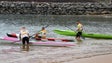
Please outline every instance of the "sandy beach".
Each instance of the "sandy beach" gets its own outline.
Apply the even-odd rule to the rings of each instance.
[[[112,61],[112,54],[108,54],[110,55],[106,55],[96,56],[88,58],[78,59],[73,60],[75,61],[65,62],[66,63],[111,63]]]

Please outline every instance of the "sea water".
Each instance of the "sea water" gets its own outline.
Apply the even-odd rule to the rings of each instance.
[[[73,61],[75,61],[71,59],[78,59],[87,58],[95,56],[110,54],[112,54],[112,41],[111,39],[107,40],[105,39],[101,39],[85,38],[81,43],[77,43],[77,41],[73,42],[77,45],[70,47],[60,47],[42,46],[30,46],[30,50],[29,52],[25,52],[21,51],[21,45],[19,44],[14,43],[10,43],[9,41],[0,40],[0,63],[54,63],[52,62],[57,63]],[[112,30],[112,17],[98,16],[84,16],[64,15],[13,15],[9,14],[11,15],[0,15],[0,25],[0,37],[2,37],[6,36],[6,33],[19,33],[20,28],[24,26],[29,30],[30,34],[31,35],[37,32],[43,27],[49,26],[46,28],[47,32],[47,37],[54,38],[64,38],[71,39],[75,40],[75,37],[71,37],[67,36],[59,35],[53,32],[53,30],[57,29],[66,30],[76,30],[76,21],[80,21],[83,25],[84,26],[84,30],[83,31],[87,33],[93,33],[110,34],[111,36]]]

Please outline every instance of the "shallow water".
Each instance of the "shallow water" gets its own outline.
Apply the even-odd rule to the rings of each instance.
[[[80,59],[87,58],[95,56],[103,55],[108,54],[112,54],[112,40],[98,39],[96,39],[86,38],[82,43],[78,43],[75,41],[76,46],[70,47],[59,47],[41,46],[31,46],[29,52],[25,52],[21,51],[20,44],[14,44],[7,41],[0,40],[0,54],[1,58],[0,59],[0,63],[38,63],[62,63],[72,61],[74,61],[74,59]],[[0,28],[1,37],[4,36],[6,36],[6,33],[19,33],[19,31],[20,27],[24,26],[27,27],[31,35],[36,32],[40,30],[41,28],[41,27],[49,25],[47,28],[46,27],[48,33],[47,34],[48,37],[60,38],[64,37],[62,38],[74,39],[74,37],[71,37],[59,35],[53,32],[51,31],[55,29],[71,30],[67,28],[68,27],[72,29],[76,30],[76,21],[79,20],[83,23],[84,27],[84,32],[91,33],[96,33],[111,34],[112,30],[112,17],[106,18],[108,17],[102,16],[47,16],[29,15],[0,15],[1,30]],[[65,27],[66,24],[67,27]]]

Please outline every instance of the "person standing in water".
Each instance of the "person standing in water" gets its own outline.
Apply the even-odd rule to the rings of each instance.
[[[22,50],[27,51],[29,51],[29,34],[28,30],[24,27],[23,26],[20,30],[20,34],[19,37],[20,35],[20,40],[22,40],[22,45],[23,43],[22,47]]]
[[[83,27],[82,23],[79,22],[81,21],[77,21],[76,24],[77,24],[77,28],[76,32],[77,30],[76,38],[79,42],[80,41],[82,36]]]

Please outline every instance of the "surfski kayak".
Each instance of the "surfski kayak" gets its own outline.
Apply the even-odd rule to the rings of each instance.
[[[76,45],[72,42],[52,42],[48,41],[46,42],[42,42],[38,41],[40,42],[36,41],[30,41],[30,44],[36,45],[40,45],[53,46],[74,46]],[[6,37],[8,36],[4,37],[0,37],[1,40],[6,40],[11,42],[12,43],[21,43],[21,41],[16,38],[10,37]]]
[[[82,36],[85,37],[91,38],[102,39],[112,39],[112,35],[105,34],[101,34],[91,33],[84,33],[83,31]],[[52,31],[54,31],[54,32],[61,35],[70,36],[76,36],[77,31],[76,33],[76,31],[66,30],[61,30],[57,29]]]
[[[46,38],[46,40],[48,40],[48,41],[62,41],[62,42],[74,42],[74,40],[71,39],[62,39],[63,38],[59,39],[59,38]],[[15,33],[7,33],[7,35],[8,37],[14,37],[14,38],[18,38],[18,34]],[[35,40],[38,40],[39,41],[39,40],[43,40],[44,39],[39,38]],[[33,37],[35,39],[35,38]],[[45,39],[44,40],[45,40]]]

